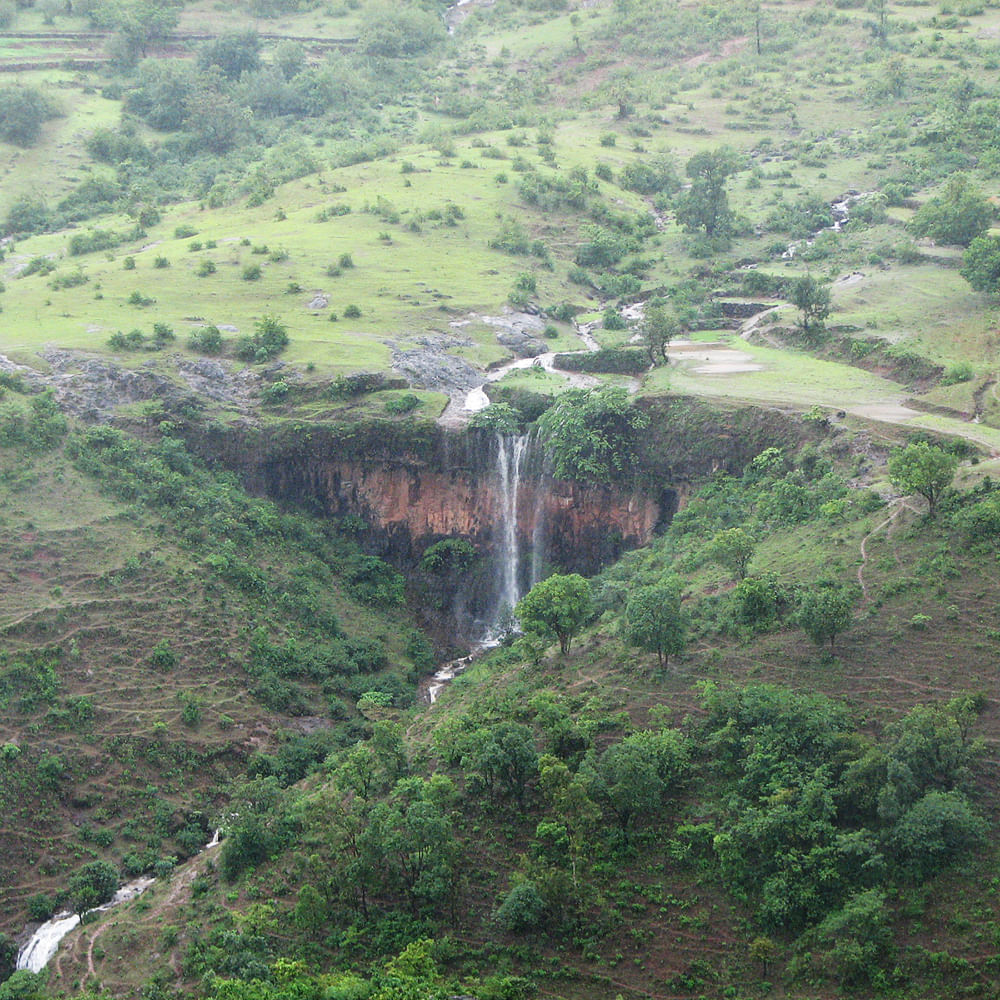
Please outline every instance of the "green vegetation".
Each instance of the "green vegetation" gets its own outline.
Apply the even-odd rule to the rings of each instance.
[[[997,341],[998,248],[992,199],[1000,169],[1000,8],[987,4],[531,0],[451,6],[420,0],[181,2],[0,2],[1,277],[0,442],[0,884],[0,997],[391,998],[993,996],[1000,907],[989,824],[998,806],[988,750],[999,736],[990,700],[1000,639]],[[139,900],[86,916],[42,976],[13,972],[16,935],[63,908],[83,911],[144,873],[158,879]],[[519,550],[517,608],[496,612],[499,539]],[[494,434],[517,435],[517,483],[493,469]],[[483,382],[493,403],[469,419],[462,400]],[[487,632],[503,644],[466,660],[470,642]],[[420,680],[449,663],[446,686]]]

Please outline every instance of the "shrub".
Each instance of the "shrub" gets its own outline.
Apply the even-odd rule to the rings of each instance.
[[[244,268],[242,274],[242,279],[245,281],[256,281],[260,279],[262,272],[261,268],[259,264],[251,264]]]
[[[238,341],[235,354],[240,360],[253,363],[262,363],[274,357],[286,347],[289,341],[287,327],[274,316],[266,316],[255,324],[255,332],[253,336],[243,337]]]
[[[392,398],[386,401],[385,408],[388,413],[395,415],[399,415],[410,413],[420,405],[420,398],[411,393]]]
[[[343,314],[345,318],[354,319],[361,317],[362,313],[361,309],[356,304],[352,304],[345,307]]]
[[[194,332],[189,336],[187,344],[190,349],[203,354],[215,356],[221,353],[223,345],[223,339],[220,331],[217,326],[212,325],[200,329]]]
[[[511,889],[495,913],[495,920],[502,929],[511,933],[518,933],[534,930],[543,926],[546,920],[546,905],[533,882],[521,882]]]
[[[598,373],[636,375],[646,372],[649,368],[649,360],[645,350],[630,348],[605,348],[597,351],[584,353],[558,354],[555,359],[555,366],[563,370]]]
[[[216,273],[217,268],[214,262],[210,260],[204,260],[200,262],[196,271],[197,276],[201,277],[205,277]]]
[[[68,252],[70,256],[76,256],[98,251],[111,249],[118,246],[124,240],[118,233],[102,230],[92,230],[84,234],[77,233],[71,237],[68,244]]]
[[[959,362],[950,366],[946,370],[941,379],[941,384],[947,386],[966,382],[972,380],[974,376],[974,370],[972,366],[969,362]]]

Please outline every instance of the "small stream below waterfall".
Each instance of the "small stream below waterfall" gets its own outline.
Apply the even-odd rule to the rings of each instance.
[[[840,200],[830,205],[833,221],[832,225],[820,229],[815,232],[806,240],[790,243],[787,248],[782,254],[782,259],[791,260],[796,254],[803,246],[812,246],[817,238],[825,232],[841,232],[849,220],[851,208],[860,201],[868,197],[872,192],[859,192],[852,189]]]
[[[38,927],[29,940],[18,952],[15,969],[39,973],[55,955],[62,940],[81,923],[82,915],[63,911]],[[157,881],[153,876],[142,876],[120,887],[110,901],[86,911],[82,916],[106,911],[138,897]],[[201,850],[207,850],[218,845],[221,838],[221,831],[216,828],[212,838]]]

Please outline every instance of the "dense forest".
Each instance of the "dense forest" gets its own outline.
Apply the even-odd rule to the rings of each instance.
[[[425,1000],[1000,996],[999,745],[1000,553],[1000,224],[1000,4],[975,0],[399,0],[0,0],[0,955],[0,999]]]

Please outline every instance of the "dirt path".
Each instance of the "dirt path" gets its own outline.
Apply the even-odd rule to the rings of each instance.
[[[864,570],[868,562],[867,545],[870,539],[878,532],[892,524],[902,511],[906,509],[913,510],[903,499],[894,501],[895,507],[888,517],[865,535],[860,544],[861,564],[858,569],[857,578],[862,591],[862,601],[866,604],[870,602],[868,589],[864,579]]]

